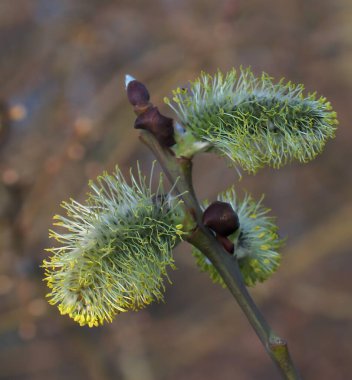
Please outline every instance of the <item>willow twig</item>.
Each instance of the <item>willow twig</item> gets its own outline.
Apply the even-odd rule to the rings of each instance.
[[[189,159],[175,157],[170,149],[161,146],[152,134],[147,131],[141,131],[141,139],[151,150],[161,165],[166,175],[172,183],[176,183],[175,188],[176,192],[182,197],[188,218],[193,220],[195,228],[186,239],[190,243],[200,250],[212,263],[222,277],[224,282],[240,306],[259,338],[267,352],[279,370],[283,379],[292,380],[300,380],[301,378],[291,358],[286,341],[275,334],[264,318],[253,300],[244,284],[237,260],[234,256],[228,254],[209,231],[202,223],[202,213],[201,208],[194,191],[192,181],[192,161]]]

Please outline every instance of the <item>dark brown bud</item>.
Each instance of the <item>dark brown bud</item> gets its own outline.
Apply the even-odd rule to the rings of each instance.
[[[147,130],[153,134],[162,146],[170,147],[176,143],[174,137],[173,120],[165,116],[161,115],[157,107],[151,107],[137,117],[134,127],[137,129],[142,129]]]
[[[226,237],[222,236],[218,234],[216,236],[217,241],[223,246],[223,247],[228,253],[233,254],[234,252],[234,245],[232,241],[231,241]]]
[[[144,106],[148,104],[150,99],[150,96],[148,91],[145,85],[140,82],[136,80],[133,80],[128,83],[127,88],[127,95],[130,102],[133,106]]]
[[[238,217],[236,213],[233,209],[230,204],[223,202],[219,201],[215,201],[204,211],[203,216],[203,224],[211,229],[218,234],[225,237],[230,235],[236,231],[239,227],[239,221]]]

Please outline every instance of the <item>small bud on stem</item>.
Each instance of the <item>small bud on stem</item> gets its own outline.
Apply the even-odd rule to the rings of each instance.
[[[203,218],[203,224],[208,227],[221,236],[226,237],[230,235],[236,231],[239,227],[239,221],[238,217],[236,213],[233,209],[230,204],[223,202],[219,201],[215,201],[204,211]]]
[[[143,106],[148,105],[150,98],[149,92],[148,91],[144,84],[136,80],[133,80],[128,82],[126,89],[129,102],[134,106]]]
[[[143,129],[151,132],[162,146],[171,147],[176,143],[174,136],[174,132],[173,119],[165,116],[160,113],[157,107],[154,107],[152,103],[150,103],[150,96],[146,86],[142,83],[136,80],[131,75],[126,75],[125,81],[126,85],[127,95],[130,102],[134,107],[134,110],[138,116],[134,126],[137,129]]]
[[[175,144],[173,125],[173,119],[163,116],[159,111],[157,107],[151,107],[143,113],[138,116],[135,122],[134,128],[138,129],[142,129],[147,130],[153,134],[157,139],[161,145],[165,146],[170,147]]]

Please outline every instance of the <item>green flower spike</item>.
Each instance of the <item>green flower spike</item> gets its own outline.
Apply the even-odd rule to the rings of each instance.
[[[45,280],[51,291],[48,295],[50,304],[57,305],[62,314],[67,314],[81,325],[97,326],[105,321],[111,322],[116,314],[130,310],[139,310],[155,300],[162,300],[164,288],[163,279],[168,279],[167,267],[175,268],[171,250],[180,239],[182,235],[180,220],[182,220],[180,201],[169,194],[163,195],[161,175],[157,192],[153,194],[139,170],[137,180],[131,175],[131,185],[127,184],[118,168],[113,175],[104,174],[98,178],[96,183],[90,182],[91,191],[85,206],[73,200],[61,204],[68,216],[55,216],[55,225],[63,228],[64,232],[51,231],[49,235],[60,243],[61,247],[48,249],[52,256],[42,262],[45,269]]]
[[[187,151],[193,152],[198,144],[203,143],[202,150],[209,149],[226,156],[236,165],[240,165],[249,172],[255,172],[258,168],[267,165],[277,168],[294,159],[304,162],[311,160],[322,151],[327,139],[334,137],[337,123],[336,113],[332,111],[331,105],[324,97],[316,98],[316,94],[303,95],[304,85],[295,85],[290,82],[286,83],[282,80],[275,84],[272,78],[264,73],[257,79],[249,69],[240,69],[239,73],[234,69],[225,75],[218,71],[213,77],[204,73],[191,84],[190,90],[177,88],[173,93],[172,102],[165,97],[165,102],[170,105],[186,128],[186,132],[181,141],[188,141]]]
[[[239,265],[244,281],[247,286],[252,286],[259,282],[263,282],[277,270],[282,256],[276,251],[282,246],[283,242],[277,235],[277,227],[274,223],[273,218],[266,215],[270,210],[263,207],[260,201],[256,202],[247,194],[241,203],[237,198],[234,189],[230,189],[218,197],[218,201],[229,203],[238,216],[240,228],[236,232],[228,237],[234,244],[234,254],[238,261]],[[207,258],[198,250],[194,248],[192,252],[200,269],[205,272],[208,272],[213,282],[218,283],[225,287],[222,278]]]

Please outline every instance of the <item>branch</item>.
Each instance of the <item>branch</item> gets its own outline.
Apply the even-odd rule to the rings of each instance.
[[[286,341],[276,335],[267,323],[251,297],[243,281],[236,258],[228,254],[209,231],[202,223],[202,211],[196,197],[192,183],[192,161],[189,159],[176,157],[170,149],[161,146],[152,134],[146,131],[141,131],[141,139],[152,151],[161,165],[165,173],[172,184],[176,183],[175,189],[182,198],[189,218],[194,220],[195,230],[185,239],[190,243],[200,250],[212,263],[219,273],[230,291],[240,306],[262,343],[267,352],[279,370],[283,379],[292,380],[300,380],[301,378],[296,369],[289,353]]]

